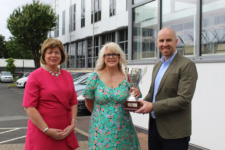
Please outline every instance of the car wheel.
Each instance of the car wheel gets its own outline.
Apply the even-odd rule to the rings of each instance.
[[[24,89],[26,85],[26,81],[24,84]]]

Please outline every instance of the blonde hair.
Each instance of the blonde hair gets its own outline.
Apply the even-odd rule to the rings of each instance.
[[[48,48],[54,49],[52,48],[58,47],[60,49],[61,55],[61,60],[59,64],[63,64],[65,62],[66,56],[64,49],[64,47],[61,41],[57,39],[51,38],[49,38],[45,40],[41,46],[41,54],[40,61],[42,64],[46,64],[45,59],[45,54]]]
[[[102,48],[99,53],[98,60],[97,58],[96,66],[95,70],[98,71],[100,71],[104,69],[105,67],[104,57],[105,51],[107,48],[114,53],[119,54],[120,54],[119,58],[119,62],[118,67],[120,71],[124,71],[122,70],[122,66],[126,67],[126,63],[127,63],[125,56],[125,54],[122,50],[119,45],[113,42],[108,42],[110,43],[106,43]]]

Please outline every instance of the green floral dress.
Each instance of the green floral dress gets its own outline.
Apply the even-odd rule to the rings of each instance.
[[[130,83],[126,80],[121,82],[118,87],[114,88],[109,87],[101,80],[96,72],[95,72],[90,75],[86,87],[83,92],[83,95],[85,98],[94,100],[94,107],[89,128],[89,141],[88,145],[90,150],[96,149],[99,150],[105,149],[112,150],[140,150],[140,147],[136,132],[133,125],[131,117],[128,111],[123,110],[125,102],[129,95]]]

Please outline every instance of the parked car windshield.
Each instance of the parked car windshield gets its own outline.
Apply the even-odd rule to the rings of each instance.
[[[24,77],[28,77],[30,73],[26,73],[22,76]]]
[[[2,72],[1,75],[11,75],[11,73],[9,72]]]
[[[80,76],[87,74],[88,73],[83,72],[79,73],[81,72],[77,73],[71,73],[71,74],[73,78],[74,79]]]
[[[86,85],[88,78],[89,77],[86,78],[79,83],[77,84]]]

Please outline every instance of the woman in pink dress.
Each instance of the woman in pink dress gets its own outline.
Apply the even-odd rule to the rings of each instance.
[[[42,45],[41,52],[41,63],[44,65],[31,73],[26,84],[23,102],[23,106],[29,118],[25,146],[25,150],[73,150],[79,147],[74,131],[75,125],[75,121],[77,114],[77,96],[75,91],[72,77],[70,73],[57,67],[64,62],[66,57],[62,43],[59,40],[50,38],[44,41]]]

